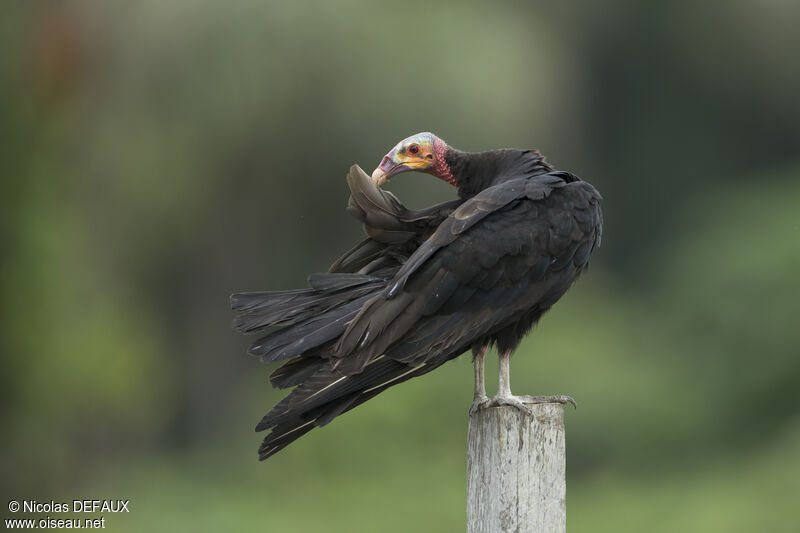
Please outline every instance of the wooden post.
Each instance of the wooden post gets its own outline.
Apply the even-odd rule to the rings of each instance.
[[[469,416],[467,480],[467,533],[506,533],[511,532],[562,533],[566,531],[565,433],[563,405],[559,403],[527,404],[533,412],[531,416],[514,407],[506,406],[482,409]]]

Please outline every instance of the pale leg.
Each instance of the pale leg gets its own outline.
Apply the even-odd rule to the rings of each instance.
[[[505,398],[512,397],[510,385],[510,352],[507,352],[499,354],[499,380],[497,396]]]
[[[513,406],[524,412],[531,413],[530,408],[525,404],[550,403],[570,403],[575,407],[575,402],[571,397],[562,395],[554,396],[513,396],[511,392],[510,381],[510,358],[511,352],[506,352],[499,355],[499,376],[498,391],[497,395],[487,402],[482,403],[480,407],[509,406]]]
[[[485,356],[487,350],[487,346],[484,346],[479,349],[474,351],[473,359],[474,371],[474,394],[473,403],[470,409],[470,413],[476,412],[488,399],[485,389],[484,364]]]

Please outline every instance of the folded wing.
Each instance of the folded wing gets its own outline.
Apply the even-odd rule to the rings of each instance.
[[[369,237],[331,266],[331,272],[317,279],[317,288],[296,294],[274,293],[274,305],[264,304],[264,310],[279,306],[291,314],[289,325],[259,341],[254,353],[269,353],[268,360],[293,358],[271,376],[275,386],[297,386],[261,420],[257,429],[273,429],[263,442],[259,457],[266,459],[312,428],[321,426],[393,385],[428,372],[478,343],[496,342],[502,350],[517,340],[521,314],[529,318],[529,328],[563,293],[587,265],[590,252],[599,242],[601,225],[597,191],[568,173],[556,172],[513,179],[487,189],[467,201],[456,200],[422,211],[409,211],[390,193],[376,188],[362,171],[354,166],[347,178],[353,195],[348,210],[363,222]],[[266,318],[240,321],[247,325],[275,324],[275,310]],[[263,308],[251,301],[245,312]]]

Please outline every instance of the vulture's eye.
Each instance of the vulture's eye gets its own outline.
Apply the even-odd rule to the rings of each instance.
[[[418,154],[420,152],[420,148],[418,144],[413,144],[408,147],[408,152],[414,155]]]

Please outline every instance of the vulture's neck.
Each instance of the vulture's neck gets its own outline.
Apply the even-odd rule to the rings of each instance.
[[[539,174],[549,172],[552,168],[539,153],[533,150],[524,150],[506,149],[472,153],[468,152],[463,152],[450,148],[444,157],[455,184],[458,188],[460,198],[471,198],[481,191],[489,187],[514,178]]]

